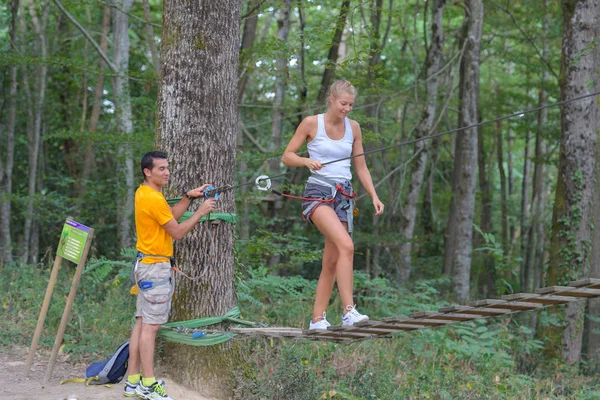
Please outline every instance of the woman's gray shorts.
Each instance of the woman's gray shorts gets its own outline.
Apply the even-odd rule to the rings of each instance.
[[[308,182],[305,187],[302,197],[309,198],[313,198],[317,200],[328,200],[335,196],[333,203],[328,203],[309,200],[302,200],[302,206],[303,214],[306,219],[310,221],[312,214],[317,207],[322,206],[327,206],[333,209],[341,222],[348,222],[348,231],[352,233],[353,227],[353,222],[354,200],[343,195],[340,191],[336,190],[335,185],[331,186],[312,182]],[[348,194],[352,194],[352,186],[349,180],[341,183],[343,191]]]

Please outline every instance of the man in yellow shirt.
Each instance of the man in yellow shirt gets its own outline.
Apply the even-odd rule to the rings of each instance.
[[[155,338],[160,326],[167,322],[170,308],[170,296],[173,289],[171,281],[171,266],[169,258],[173,256],[173,240],[180,239],[190,232],[199,220],[214,209],[216,202],[214,198],[206,199],[190,219],[178,224],[178,221],[193,200],[204,196],[204,190],[211,184],[205,184],[186,193],[180,202],[171,208],[161,192],[162,187],[168,183],[169,171],[166,153],[153,151],[142,156],[141,165],[144,181],[137,190],[135,196],[135,217],[137,237],[136,249],[143,254],[135,269],[136,282],[149,285],[141,288],[137,297],[136,310],[136,322],[130,338],[129,351],[128,377],[125,384],[125,396],[149,399],[172,400],[166,393],[163,382],[155,379],[153,367]]]

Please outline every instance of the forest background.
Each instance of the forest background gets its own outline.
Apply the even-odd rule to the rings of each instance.
[[[69,215],[97,231],[65,342],[65,350],[76,356],[97,352],[106,355],[128,335],[133,303],[126,286],[135,238],[133,228],[133,192],[142,179],[137,167],[140,156],[156,146],[169,152],[174,182],[166,190],[167,197],[179,197],[185,189],[210,181],[216,186],[252,182],[259,175],[281,176],[273,182],[276,189],[299,195],[308,173],[305,169],[286,169],[280,162],[281,152],[303,117],[325,110],[326,88],[336,79],[349,79],[360,92],[351,116],[361,124],[369,168],[387,211],[376,219],[365,191],[356,184],[359,213],[354,236],[357,304],[374,319],[536,289],[589,277],[600,278],[599,201],[597,133],[600,122],[597,101],[599,63],[600,7],[591,0],[533,1],[256,0],[212,2],[5,0],[0,2],[0,216],[0,287],[3,291],[1,345],[29,344],[64,220]],[[182,376],[183,382],[211,395],[249,399],[379,398],[597,398],[599,304],[592,300],[545,310],[399,335],[391,339],[348,345],[252,340],[198,353],[198,376]],[[306,327],[321,263],[322,238],[315,228],[301,221],[299,201],[285,200],[245,185],[224,194],[220,211],[237,214],[237,225],[223,223],[214,230],[216,260],[204,283],[225,288],[223,296],[201,296],[199,289],[184,284],[174,303],[174,320],[221,314],[237,303],[246,319],[277,326]],[[184,267],[202,273],[210,240],[200,227],[177,247]],[[178,67],[182,90],[176,102],[204,116],[169,124],[167,87],[174,92],[172,66]],[[178,15],[207,28],[191,41],[191,60],[172,50],[188,38],[187,25],[173,23]],[[51,346],[65,297],[55,295],[41,345]],[[161,357],[169,370],[189,349],[166,345]],[[330,306],[333,323],[340,323],[338,298]],[[210,49],[217,36],[236,46]],[[242,354],[244,369],[226,362]],[[69,278],[63,277],[57,291],[67,293]],[[186,303],[200,296],[197,307],[185,310]],[[551,104],[578,98],[559,107]]]

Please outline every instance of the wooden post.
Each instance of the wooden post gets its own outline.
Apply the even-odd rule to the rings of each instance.
[[[50,278],[43,303],[39,316],[32,342],[30,346],[26,366],[25,377],[29,376],[29,374],[33,360],[41,334],[49,306],[50,301],[57,278],[58,273],[63,259],[60,255],[56,255],[51,273]]]
[[[80,280],[81,275],[85,266],[89,250],[94,233],[94,229],[90,228],[83,253],[77,266],[63,314],[54,344],[51,356],[44,379],[44,383],[48,382],[48,381],[51,376],[61,343],[64,337],[64,332],[69,321],[71,312]]]

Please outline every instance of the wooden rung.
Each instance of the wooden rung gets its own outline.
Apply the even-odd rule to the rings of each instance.
[[[527,299],[528,300],[535,297],[539,297],[540,295],[539,294],[525,293],[515,293],[517,294],[502,295],[502,300],[508,301],[523,300]]]
[[[435,319],[417,319],[413,320],[408,320],[403,322],[403,324],[407,324],[422,325],[429,327],[445,325],[451,324],[458,321],[454,321]]]
[[[600,288],[600,279],[590,278],[585,278],[587,279],[578,280],[569,282],[569,286],[578,287],[586,287],[596,289],[596,288]]]
[[[555,294],[559,292],[567,291],[573,289],[575,289],[575,287],[567,286],[552,286],[550,287],[542,288],[535,290],[536,295],[537,294],[544,295]]]
[[[400,323],[411,320],[410,319],[410,318],[403,316],[394,316],[390,317],[386,317],[381,319],[381,321],[388,322],[396,322]]]
[[[446,320],[459,322],[472,320],[476,319],[481,318],[481,315],[469,314],[465,313],[459,314],[461,313],[446,313],[448,314],[444,314],[438,315],[434,318],[440,320]]]
[[[438,309],[438,312],[443,313],[457,313],[466,311],[474,309],[472,308],[474,307],[455,305],[451,306],[449,306],[443,307]]]
[[[527,302],[536,303],[547,305],[554,305],[563,304],[569,302],[574,301],[578,298],[572,297],[561,296],[549,295],[544,296],[527,298]]]
[[[513,302],[507,302],[501,305],[502,309],[509,309],[515,311],[521,311],[532,310],[536,309],[541,308],[545,305],[543,304],[527,302],[521,302],[515,301]],[[496,306],[490,306],[490,308],[494,308]],[[501,306],[499,304],[498,307],[500,307]]]
[[[395,323],[380,321],[363,321],[355,325],[359,326],[363,326],[374,327],[384,329],[392,329],[398,331],[409,331],[421,329],[426,328],[426,326],[422,325],[405,324],[401,323]]]
[[[341,332],[362,333],[374,335],[386,335],[390,333],[396,332],[398,330],[390,329],[385,329],[369,327],[353,326],[334,326],[327,329],[335,332]]]
[[[513,312],[513,310],[505,308],[473,308],[470,310],[464,312],[471,314],[484,316],[488,317],[497,316]]]
[[[439,315],[439,313],[434,311],[420,311],[418,312],[414,312],[409,314],[409,317],[415,319],[422,318],[426,318],[434,316]]]
[[[419,319],[426,318],[435,320],[454,321],[458,322],[476,319],[481,317],[478,315],[467,314],[449,313],[442,313],[430,311],[422,311],[409,314],[410,318]]]
[[[587,287],[582,287],[584,288],[580,288],[566,291],[562,292],[559,293],[560,296],[564,296],[580,298],[591,298],[600,297],[600,289],[591,289]]]
[[[480,300],[469,302],[468,305],[474,307],[478,308],[481,307],[491,307],[498,308],[495,306],[499,306],[508,303],[504,300],[490,299],[483,299],[485,300]]]
[[[329,330],[319,329],[304,331],[303,335],[308,337],[313,336],[325,337],[342,338],[357,339],[364,338],[373,337],[373,334],[369,334],[349,332],[337,332]]]
[[[303,335],[303,330],[299,328],[294,328],[275,327],[271,328],[231,328],[229,331],[233,333],[245,335],[251,335],[255,336],[257,335],[277,337],[297,337]]]

